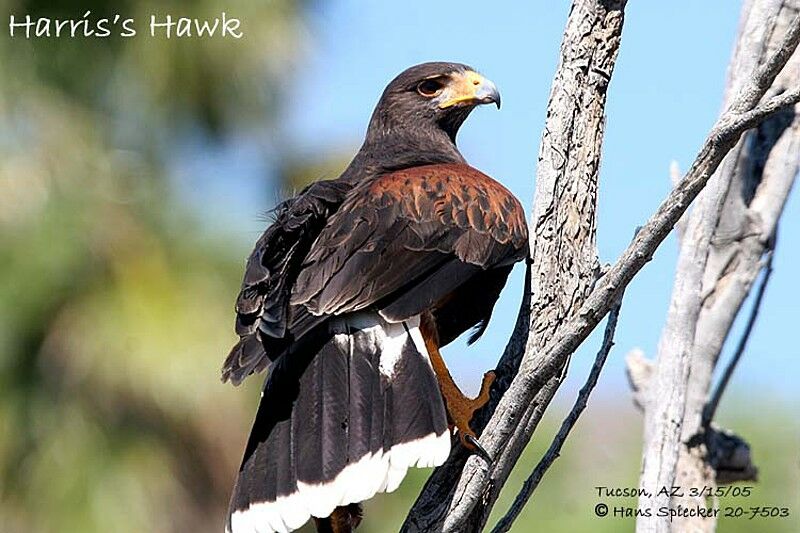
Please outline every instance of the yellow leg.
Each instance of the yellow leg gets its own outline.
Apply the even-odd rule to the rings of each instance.
[[[428,351],[433,369],[436,375],[448,414],[452,424],[458,429],[460,442],[468,449],[477,453],[490,461],[488,454],[479,445],[475,434],[470,425],[475,412],[481,408],[488,402],[490,388],[495,378],[494,372],[490,371],[485,373],[483,377],[480,392],[476,398],[470,398],[465,396],[454,381],[439,351],[436,329],[431,317],[423,317],[420,328],[426,347]]]

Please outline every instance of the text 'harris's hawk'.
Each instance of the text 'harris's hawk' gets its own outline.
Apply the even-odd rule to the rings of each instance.
[[[463,446],[483,454],[469,425],[474,411],[486,402],[493,374],[486,373],[478,399],[465,398],[453,381],[438,350],[472,327],[471,342],[482,334],[513,264],[527,256],[527,231],[524,212],[518,200],[498,182],[469,166],[455,145],[456,132],[476,105],[501,102],[494,84],[465,65],[436,62],[411,67],[388,84],[372,116],[363,145],[339,179],[316,182],[277,208],[274,222],[259,239],[247,263],[243,284],[236,304],[238,341],[223,365],[223,379],[238,384],[251,373],[270,370],[231,498],[227,527],[229,533],[284,532],[297,529],[314,516],[319,531],[347,532],[357,525],[362,514],[357,503],[397,488],[410,467],[439,466],[446,460],[452,444],[448,427],[456,427]]]

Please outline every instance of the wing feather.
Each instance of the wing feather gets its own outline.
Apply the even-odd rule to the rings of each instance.
[[[416,299],[421,306],[433,303],[455,288],[439,277],[435,284],[427,280],[452,260],[484,270],[508,265],[525,257],[527,246],[527,230],[522,206],[502,185],[476,170],[464,165],[431,165],[394,172],[355,188],[322,231],[307,255],[292,291],[291,305],[303,305],[316,315],[336,315],[360,310],[369,307],[390,305],[392,300],[403,298],[405,304],[394,309],[410,310],[408,302],[416,300],[405,293],[417,290],[427,293]]]
[[[231,380],[235,384],[240,383],[248,374],[263,370],[269,363],[287,344],[285,339],[290,318],[289,300],[290,290],[300,266],[316,236],[322,231],[329,217],[344,200],[351,186],[341,181],[320,181],[309,186],[297,196],[286,201],[276,208],[274,221],[259,239],[247,262],[240,292],[236,302],[237,315],[235,329],[240,338],[224,362],[222,372],[223,381]]]
[[[447,330],[442,338],[449,339],[475,325],[481,332],[512,264],[527,255],[527,231],[523,207],[503,185],[465,164],[437,164],[404,169],[355,184],[338,180],[315,183],[279,208],[274,224],[262,235],[248,261],[238,300],[236,330],[241,339],[228,356],[223,368],[223,378],[237,383],[251,373],[262,370],[290,346],[328,318],[369,308],[379,309],[387,320],[402,320],[426,310],[438,311]],[[453,291],[484,275],[491,281],[491,293],[458,306],[444,303],[453,300]],[[478,283],[472,293],[484,289]]]

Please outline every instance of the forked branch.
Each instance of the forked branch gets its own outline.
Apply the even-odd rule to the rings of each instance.
[[[482,445],[496,460],[488,469],[482,460],[474,457],[467,460],[464,468],[448,479],[437,479],[436,491],[423,493],[406,521],[405,530],[421,530],[465,531],[476,529],[470,521],[475,508],[485,505],[485,497],[496,471],[508,471],[518,457],[514,446],[508,446],[511,441],[526,443],[526,429],[534,426],[544,411],[531,403],[538,393],[559,376],[570,356],[609,312],[625,288],[650,259],[706,184],[723,159],[745,131],[774,113],[800,101],[800,88],[773,97],[761,103],[767,90],[796,48],[800,37],[800,16],[792,22],[782,44],[766,63],[758,69],[733,99],[732,103],[713,126],[689,171],[637,234],[633,241],[616,262],[595,285],[576,312],[559,324],[555,333],[541,349],[532,349],[530,341],[526,346],[518,372],[498,404],[480,439]],[[430,521],[415,515],[421,508],[426,508]],[[435,493],[439,501],[424,501]],[[500,488],[493,485],[490,489],[495,493]]]

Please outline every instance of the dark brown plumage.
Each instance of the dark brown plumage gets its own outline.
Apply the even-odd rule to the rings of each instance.
[[[318,497],[299,510],[274,503],[306,494],[304,482],[332,490],[332,503],[342,506],[360,501],[359,487],[348,489],[343,476],[361,462],[399,456],[395,450],[442,435],[442,396],[425,385],[435,374],[450,418],[462,434],[472,434],[468,424],[474,406],[454,417],[454,404],[464,399],[446,371],[437,349],[474,326],[473,341],[482,333],[513,264],[527,254],[527,230],[522,206],[503,185],[468,165],[454,144],[458,129],[476,104],[500,102],[495,86],[463,64],[429,63],[410,68],[388,84],[371,118],[364,144],[343,174],[336,180],[315,183],[277,208],[274,221],[258,241],[248,261],[237,305],[236,331],[241,337],[223,365],[223,379],[237,384],[250,374],[272,367],[232,499],[228,529],[248,532],[256,514],[276,531],[293,528],[295,520],[324,512]],[[298,464],[306,449],[318,449],[324,458],[317,472]],[[411,416],[390,409],[386,389],[392,388],[395,401],[404,397]],[[377,479],[376,490],[391,490],[395,481],[389,469],[385,480]],[[419,453],[419,463],[440,461]]]
[[[478,171],[464,164],[441,164],[416,167],[383,175],[356,188],[322,231],[306,257],[292,291],[291,302],[292,306],[302,306],[314,316],[335,315],[362,310],[374,305],[385,319],[396,322],[429,310],[438,310],[468,280],[482,271],[509,266],[524,257],[527,234],[522,208],[506,188]],[[487,319],[492,310],[490,305],[484,312]],[[465,329],[477,324],[465,324]]]

